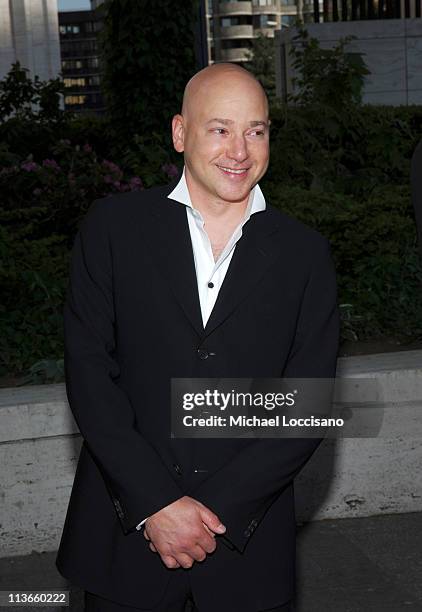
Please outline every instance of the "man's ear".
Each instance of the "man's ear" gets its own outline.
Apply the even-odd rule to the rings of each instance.
[[[184,119],[182,115],[176,114],[172,120],[172,132],[173,144],[176,151],[180,153],[184,151]]]

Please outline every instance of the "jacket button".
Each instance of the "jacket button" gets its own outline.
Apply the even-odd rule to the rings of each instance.
[[[197,349],[197,355],[199,359],[204,360],[208,358],[209,357],[209,353],[206,349],[202,349],[201,348]]]
[[[249,529],[246,529],[244,532],[244,536],[248,538],[251,536],[251,533]]]
[[[121,518],[125,517],[124,516],[124,513],[121,505],[119,500],[115,498],[113,500],[118,516]]]
[[[173,464],[173,466],[176,472],[179,476],[182,475],[182,471],[180,466],[177,464]]]

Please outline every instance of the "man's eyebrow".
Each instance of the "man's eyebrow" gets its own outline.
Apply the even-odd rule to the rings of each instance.
[[[207,121],[207,124],[214,122],[217,122],[226,125],[228,125],[235,122],[232,120],[220,118],[214,118]]]
[[[234,123],[234,121],[232,120],[221,118],[214,118],[207,121],[207,124],[211,123],[216,122],[220,123],[224,125],[228,125]],[[250,127],[254,127],[262,125],[263,126],[268,127],[268,122],[267,122],[263,120],[257,120],[255,121],[250,121],[249,123]]]

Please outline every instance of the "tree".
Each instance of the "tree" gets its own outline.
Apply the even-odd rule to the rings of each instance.
[[[260,32],[257,37],[253,39],[252,47],[248,54],[249,61],[245,63],[245,67],[253,73],[260,82],[264,88],[270,101],[274,101],[276,94],[275,61],[275,39],[265,35]]]
[[[17,62],[12,64],[10,71],[0,82],[0,123],[12,117],[22,119],[55,121],[63,118],[64,111],[61,105],[61,99],[64,92],[64,84],[60,78],[42,81],[36,76],[32,80],[28,75],[29,71]]]
[[[105,14],[103,31],[100,39],[103,61],[103,87],[111,122],[124,139],[130,139],[135,134],[148,138],[152,133],[169,134],[171,116],[180,108],[185,84],[195,71],[194,28],[197,16],[198,0],[175,0],[171,2],[149,2],[145,0],[106,0],[104,7]]]
[[[344,47],[356,37],[350,36],[340,39],[333,48],[321,48],[319,40],[310,36],[305,27],[299,26],[297,35],[293,37],[293,44],[291,50],[292,63],[297,75],[293,80],[293,85],[297,92],[289,96],[291,101],[303,106],[319,105],[341,111],[360,104],[365,75],[370,74],[361,53],[346,52]]]

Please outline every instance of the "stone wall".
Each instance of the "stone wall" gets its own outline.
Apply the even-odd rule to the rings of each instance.
[[[338,373],[340,377],[375,377],[382,392],[380,400],[384,411],[382,428],[378,438],[325,440],[296,480],[297,515],[300,520],[369,516],[378,514],[422,511],[422,355],[422,351],[405,352],[339,359]],[[82,440],[67,403],[64,385],[45,385],[0,390],[0,556],[18,555],[57,549],[65,516]]]

